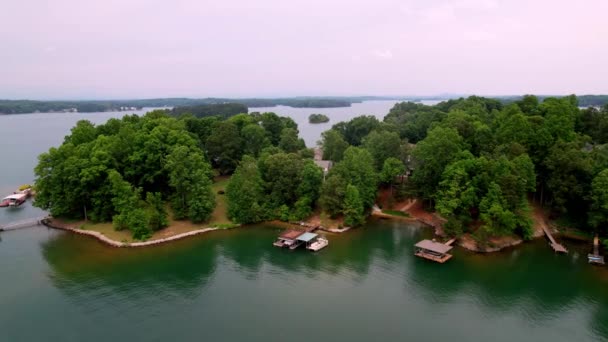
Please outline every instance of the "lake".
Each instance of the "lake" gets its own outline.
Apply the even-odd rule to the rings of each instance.
[[[0,341],[203,341],[368,341],[372,340],[423,341],[608,341],[608,271],[590,266],[585,262],[589,246],[569,243],[570,255],[555,255],[543,239],[494,255],[478,255],[457,249],[449,263],[439,265],[413,256],[413,244],[431,234],[430,230],[414,224],[373,220],[364,227],[339,235],[328,235],[330,246],[315,254],[305,250],[287,251],[273,247],[272,243],[280,230],[274,226],[264,225],[214,232],[163,246],[132,250],[110,248],[90,238],[40,227],[0,233]],[[97,123],[126,113],[75,114],[74,113],[0,116],[0,133],[6,143],[0,153],[3,163],[0,179],[2,194],[10,192],[20,184],[32,181],[36,155],[59,143],[78,119],[85,118]],[[333,113],[349,113],[343,109],[298,109],[275,107],[272,111],[294,117],[309,146],[330,124],[361,114],[384,115],[393,104],[383,102],[352,105],[353,115],[334,120]],[[14,210],[0,208],[0,223],[44,214],[28,205]],[[316,112],[324,113],[333,119],[327,126],[306,124],[308,115]]]

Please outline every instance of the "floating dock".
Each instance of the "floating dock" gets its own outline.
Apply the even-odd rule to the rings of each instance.
[[[453,248],[451,245],[455,240],[454,238],[446,243],[439,243],[434,241],[428,240],[423,240],[419,242],[415,245],[416,248],[415,255],[422,258],[440,263],[444,263],[453,257],[448,252]]]
[[[593,254],[588,254],[588,262],[592,264],[603,265],[605,264],[604,257],[605,256],[600,255],[599,252],[599,238],[597,234],[594,238],[594,247]]]
[[[273,244],[274,246],[282,248],[286,247],[293,250],[305,244],[307,250],[317,251],[327,246],[329,241],[317,234],[311,232],[319,227],[317,226],[309,226],[304,231],[298,230],[289,230],[281,234]]]

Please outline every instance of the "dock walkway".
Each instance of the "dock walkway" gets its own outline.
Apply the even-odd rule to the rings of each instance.
[[[0,225],[0,231],[7,231],[19,229],[23,228],[27,228],[43,224],[42,221],[47,217],[38,217],[36,218],[32,218],[14,222],[2,225]]]
[[[556,253],[568,253],[568,250],[562,245],[556,242],[554,238],[546,225],[547,224],[541,224],[542,228],[545,234],[548,238],[550,241],[550,245]]]

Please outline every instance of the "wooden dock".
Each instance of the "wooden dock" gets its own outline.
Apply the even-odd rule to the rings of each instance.
[[[453,239],[444,244],[429,240],[423,240],[419,242],[415,245],[416,249],[415,251],[415,255],[422,258],[440,263],[444,263],[452,258],[452,255],[448,253],[453,247],[450,245],[457,239]]]
[[[36,217],[38,218],[33,218],[15,222],[3,225],[0,225],[0,231],[6,231],[32,227],[34,226],[41,225],[43,220],[47,217]]]
[[[548,238],[550,241],[550,245],[556,253],[568,253],[568,250],[562,245],[556,242],[556,241],[552,235],[548,228],[545,224],[542,224],[542,228],[545,234]]]

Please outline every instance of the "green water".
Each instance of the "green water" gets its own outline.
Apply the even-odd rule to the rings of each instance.
[[[369,341],[373,339],[423,341],[587,341],[607,340],[608,335],[608,273],[587,265],[582,250],[576,248],[567,256],[554,255],[543,240],[497,255],[483,257],[456,250],[454,258],[442,266],[413,256],[413,243],[428,234],[428,230],[400,223],[374,222],[363,228],[340,235],[330,235],[330,246],[316,254],[304,250],[288,251],[273,247],[271,243],[280,230],[267,225],[212,233],[164,246],[134,250],[109,248],[90,238],[42,228],[35,228],[2,233],[0,245],[0,332],[2,341],[202,341],[326,341]]]
[[[263,226],[216,232],[163,246],[134,250],[112,249],[92,239],[40,227],[0,233],[0,342],[41,341],[315,341],[510,341],[608,341],[608,270],[587,265],[586,258],[589,246],[568,244],[570,255],[554,255],[543,239],[490,257],[457,250],[453,259],[443,266],[413,257],[413,245],[430,231],[400,223],[375,222],[340,236],[330,235],[330,246],[315,255],[304,250],[290,252],[272,247],[272,242],[279,232],[277,228]],[[12,192],[18,185],[32,181],[37,155],[60,143],[78,119],[87,119],[99,123],[126,113],[63,114],[0,115],[0,134],[4,142],[0,152],[0,196]],[[322,111],[335,121],[364,112],[381,116],[393,104],[380,102],[357,104],[350,109],[326,109]],[[278,107],[274,111],[295,118],[307,143],[316,141],[324,127],[306,124],[309,110]],[[17,209],[0,209],[0,224],[45,214],[29,203]]]

